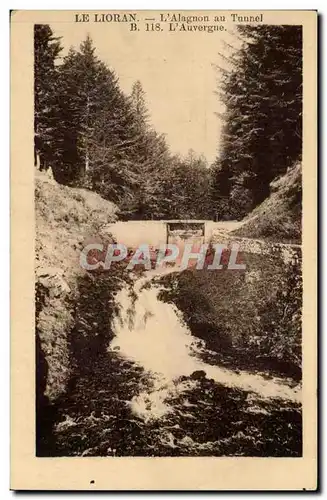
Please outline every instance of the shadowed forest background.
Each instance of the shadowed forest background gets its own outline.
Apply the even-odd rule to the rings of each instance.
[[[48,25],[35,25],[34,41],[35,101],[35,162],[42,171],[51,167],[56,181],[62,184],[90,189],[118,205],[121,218],[132,219],[202,218],[241,219],[270,195],[272,182],[301,160],[302,136],[302,26],[238,26],[235,36],[238,49],[225,42],[223,52],[217,51],[217,61],[212,61],[217,75],[217,88],[212,90],[226,109],[216,117],[223,123],[222,135],[217,138],[217,157],[210,165],[204,156],[190,150],[186,158],[172,153],[164,135],[153,128],[141,81],[136,81],[129,96],[121,90],[117,75],[99,59],[90,37],[81,43],[79,51],[71,47],[66,57],[61,58],[62,42]],[[298,184],[292,200],[298,204],[301,197],[301,190]]]

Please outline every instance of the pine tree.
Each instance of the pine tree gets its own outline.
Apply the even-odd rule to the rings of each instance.
[[[149,113],[146,104],[145,93],[142,86],[141,82],[139,80],[133,83],[131,95],[132,108],[135,115],[136,124],[138,129],[140,133],[142,132],[146,132],[148,128]]]
[[[149,122],[149,114],[146,103],[146,95],[143,89],[141,82],[138,81],[133,84],[130,100],[133,116],[133,123],[135,140],[133,146],[134,163],[138,180],[133,193],[133,201],[127,198],[127,206],[123,208],[126,216],[142,219],[155,219],[160,217],[161,213],[160,203],[161,183],[161,179],[167,164],[171,160],[164,135],[158,135]]]
[[[123,191],[127,175],[125,175],[128,161],[128,154],[133,138],[133,131],[131,125],[132,111],[127,99],[120,90],[117,77],[108,67],[97,58],[91,39],[88,37],[80,46],[79,52],[71,48],[60,69],[60,104],[59,117],[61,125],[58,131],[58,147],[57,176],[62,182],[88,186],[95,190],[101,191],[104,195],[119,199],[119,190]]]

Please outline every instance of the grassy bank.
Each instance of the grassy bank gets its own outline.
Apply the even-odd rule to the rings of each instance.
[[[246,270],[229,270],[225,269],[216,271],[190,269],[164,277],[161,281],[165,286],[165,290],[161,294],[161,299],[175,303],[194,336],[205,341],[207,347],[211,352],[206,355],[206,361],[213,364],[217,363],[236,369],[243,369],[291,377],[295,380],[301,379],[301,313],[302,291],[300,264],[295,262],[286,264],[277,256],[245,254],[242,258],[246,265]]]

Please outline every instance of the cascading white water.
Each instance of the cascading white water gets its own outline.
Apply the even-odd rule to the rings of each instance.
[[[198,370],[203,370],[207,377],[230,388],[237,388],[256,393],[259,398],[267,399],[272,398],[280,398],[294,402],[301,402],[301,385],[291,388],[282,379],[274,378],[269,380],[259,375],[242,371],[237,373],[231,370],[208,364],[199,359],[200,351],[205,348],[203,343],[191,335],[176,306],[158,299],[159,287],[151,283],[151,277],[158,274],[151,271],[144,277],[137,279],[132,290],[126,287],[119,292],[116,297],[116,302],[120,310],[119,315],[114,319],[112,324],[115,336],[109,347],[110,350],[119,351],[120,355],[134,361],[145,369],[151,377],[153,384],[151,389],[142,392],[132,400],[131,405],[134,412],[146,420],[153,418],[159,418],[171,410],[166,400],[171,396],[178,394],[196,384],[195,380],[183,381],[178,380],[182,376],[188,376]],[[165,269],[160,274],[168,274],[170,270]]]

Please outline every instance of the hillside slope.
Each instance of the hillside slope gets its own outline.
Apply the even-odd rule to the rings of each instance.
[[[285,175],[276,180],[271,183],[271,195],[261,204],[252,211],[244,220],[242,226],[233,233],[235,235],[261,239],[262,238],[278,242],[301,243],[301,237],[302,196],[302,187],[301,164],[297,164],[293,168],[289,169]]]
[[[94,193],[84,189],[70,188],[56,183],[50,174],[36,171],[35,184],[36,252],[35,272],[36,276],[36,310],[37,376],[38,396],[53,401],[64,391],[70,372],[69,350],[67,336],[74,323],[74,300],[77,294],[77,279],[84,273],[79,264],[79,252],[88,238],[98,237],[102,226],[116,220],[117,207]]]

